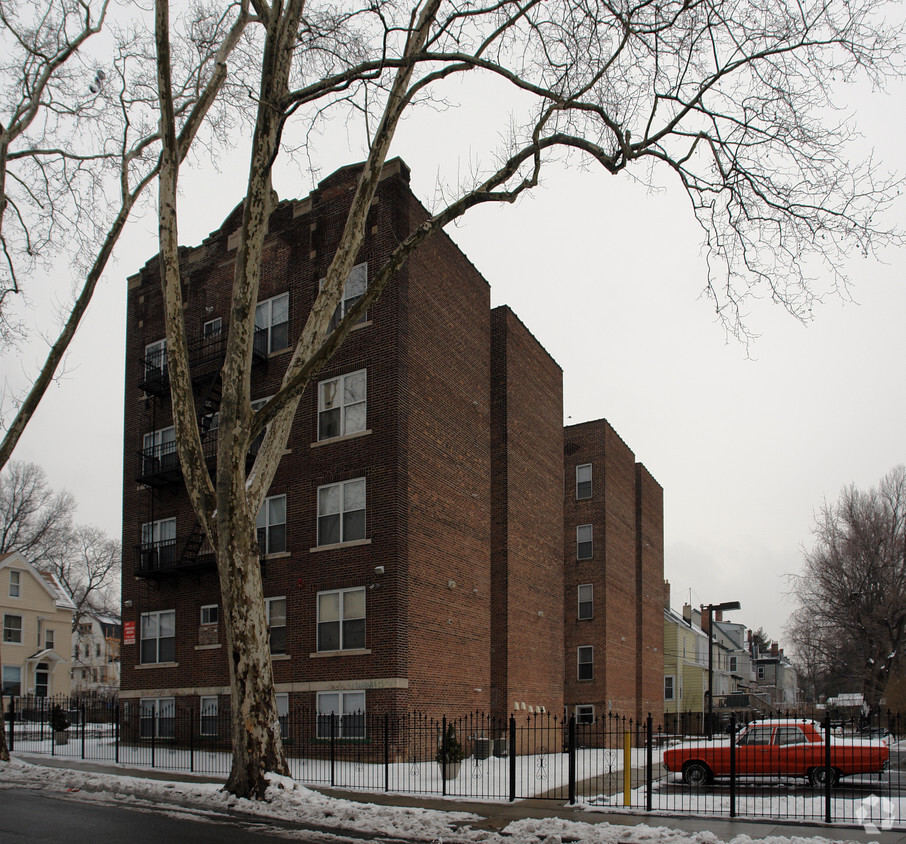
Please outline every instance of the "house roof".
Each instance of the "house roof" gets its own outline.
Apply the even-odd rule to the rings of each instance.
[[[58,608],[64,609],[75,610],[75,605],[70,597],[57,578],[52,573],[40,571],[33,565],[19,552],[8,552],[0,556],[0,569],[7,567],[14,564],[25,568],[29,570],[39,585],[44,588],[54,600]]]

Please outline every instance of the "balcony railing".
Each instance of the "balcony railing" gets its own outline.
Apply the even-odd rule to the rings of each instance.
[[[189,363],[193,380],[202,379],[218,371],[222,365],[225,358],[227,335],[224,331],[192,340],[188,345]],[[159,349],[152,352],[148,352],[140,362],[141,369],[138,387],[146,393],[162,397],[169,391],[169,375],[166,349]],[[266,328],[255,328],[253,342],[253,366],[266,363],[268,355],[268,334]]]
[[[139,458],[139,470],[136,481],[151,486],[161,486],[176,482],[181,478],[181,470],[175,441],[170,441],[145,448],[138,452]]]
[[[213,550],[200,527],[190,534],[180,537],[136,545],[137,575],[146,578],[162,578],[178,574],[182,572],[210,568],[216,564]]]

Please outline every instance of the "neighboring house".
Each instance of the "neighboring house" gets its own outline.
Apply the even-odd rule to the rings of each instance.
[[[120,652],[122,629],[119,619],[99,613],[91,613],[85,612],[72,633],[72,692],[82,694],[90,694],[111,695],[119,689],[120,679]]]
[[[686,617],[670,608],[669,584],[665,584],[666,593],[663,612],[664,658],[664,714],[678,715],[685,713],[702,714],[705,709],[705,692],[707,688],[707,637],[701,629],[698,619],[693,619],[691,613]]]
[[[70,649],[74,604],[53,575],[40,572],[18,552],[0,555],[0,611],[3,627],[0,649],[0,667],[3,695],[47,697],[70,694]]]
[[[772,643],[767,651],[762,651],[753,642],[752,647],[753,661],[755,669],[755,688],[760,696],[770,700],[771,704],[778,709],[794,707],[799,701],[797,672],[790,661],[776,643]]]
[[[663,672],[661,625],[663,562],[662,489],[604,420],[563,428],[562,370],[508,307],[490,308],[490,286],[444,232],[415,251],[301,399],[285,453],[258,519],[258,538],[279,712],[300,706],[339,714],[419,711],[426,714],[574,712],[584,719],[619,710],[630,717],[661,712]],[[143,711],[193,710],[210,725],[229,704],[229,679],[222,605],[214,560],[187,498],[175,446],[157,257],[128,281],[123,514],[123,626],[121,700],[139,703]],[[279,202],[270,220],[256,314],[252,380],[255,403],[273,395],[333,255],[358,167],[332,173],[304,200]],[[200,246],[181,250],[190,362],[206,455],[215,454],[221,373],[241,205]],[[408,167],[398,159],[386,163],[366,225],[366,238],[337,314],[351,306],[400,239],[427,216],[408,185]],[[354,717],[341,730],[358,731]]]
[[[755,674],[751,657],[747,645],[747,636],[748,630],[745,625],[714,618],[714,632],[715,640],[719,643],[721,651],[720,661],[725,669],[728,676],[728,694],[748,694],[752,688]]]

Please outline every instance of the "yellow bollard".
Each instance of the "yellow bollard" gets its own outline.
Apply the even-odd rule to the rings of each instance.
[[[624,799],[623,803],[624,807],[631,807],[631,783],[632,767],[631,744],[631,733],[627,729],[624,733],[623,763],[624,779]]]

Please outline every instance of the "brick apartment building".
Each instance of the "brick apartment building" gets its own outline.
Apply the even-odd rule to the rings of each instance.
[[[561,370],[508,307],[491,308],[488,283],[443,232],[418,249],[302,398],[286,451],[259,518],[259,540],[279,708],[314,707],[323,712],[382,711],[456,715],[476,710],[505,714],[513,711],[624,710],[631,715],[662,711],[661,602],[663,559],[661,489],[604,420],[567,428],[565,457]],[[122,699],[152,704],[162,713],[174,706],[221,713],[230,701],[225,639],[214,560],[185,494],[173,437],[158,264],[156,257],[129,280],[124,448]],[[257,310],[253,399],[273,395],[338,241],[354,186],[354,167],[329,175],[305,200],[280,202],[270,221]],[[240,206],[200,246],[182,251],[186,323],[204,446],[213,460],[229,298],[241,213]],[[427,216],[408,186],[408,167],[397,158],[387,164],[367,222],[365,242],[340,307],[348,307],[397,243]],[[591,559],[576,560],[576,524],[593,524],[595,546]],[[574,485],[580,463],[594,471],[590,497]],[[593,586],[593,618],[585,619],[583,602],[576,597],[588,583]],[[591,678],[576,656],[588,644],[593,648]]]

